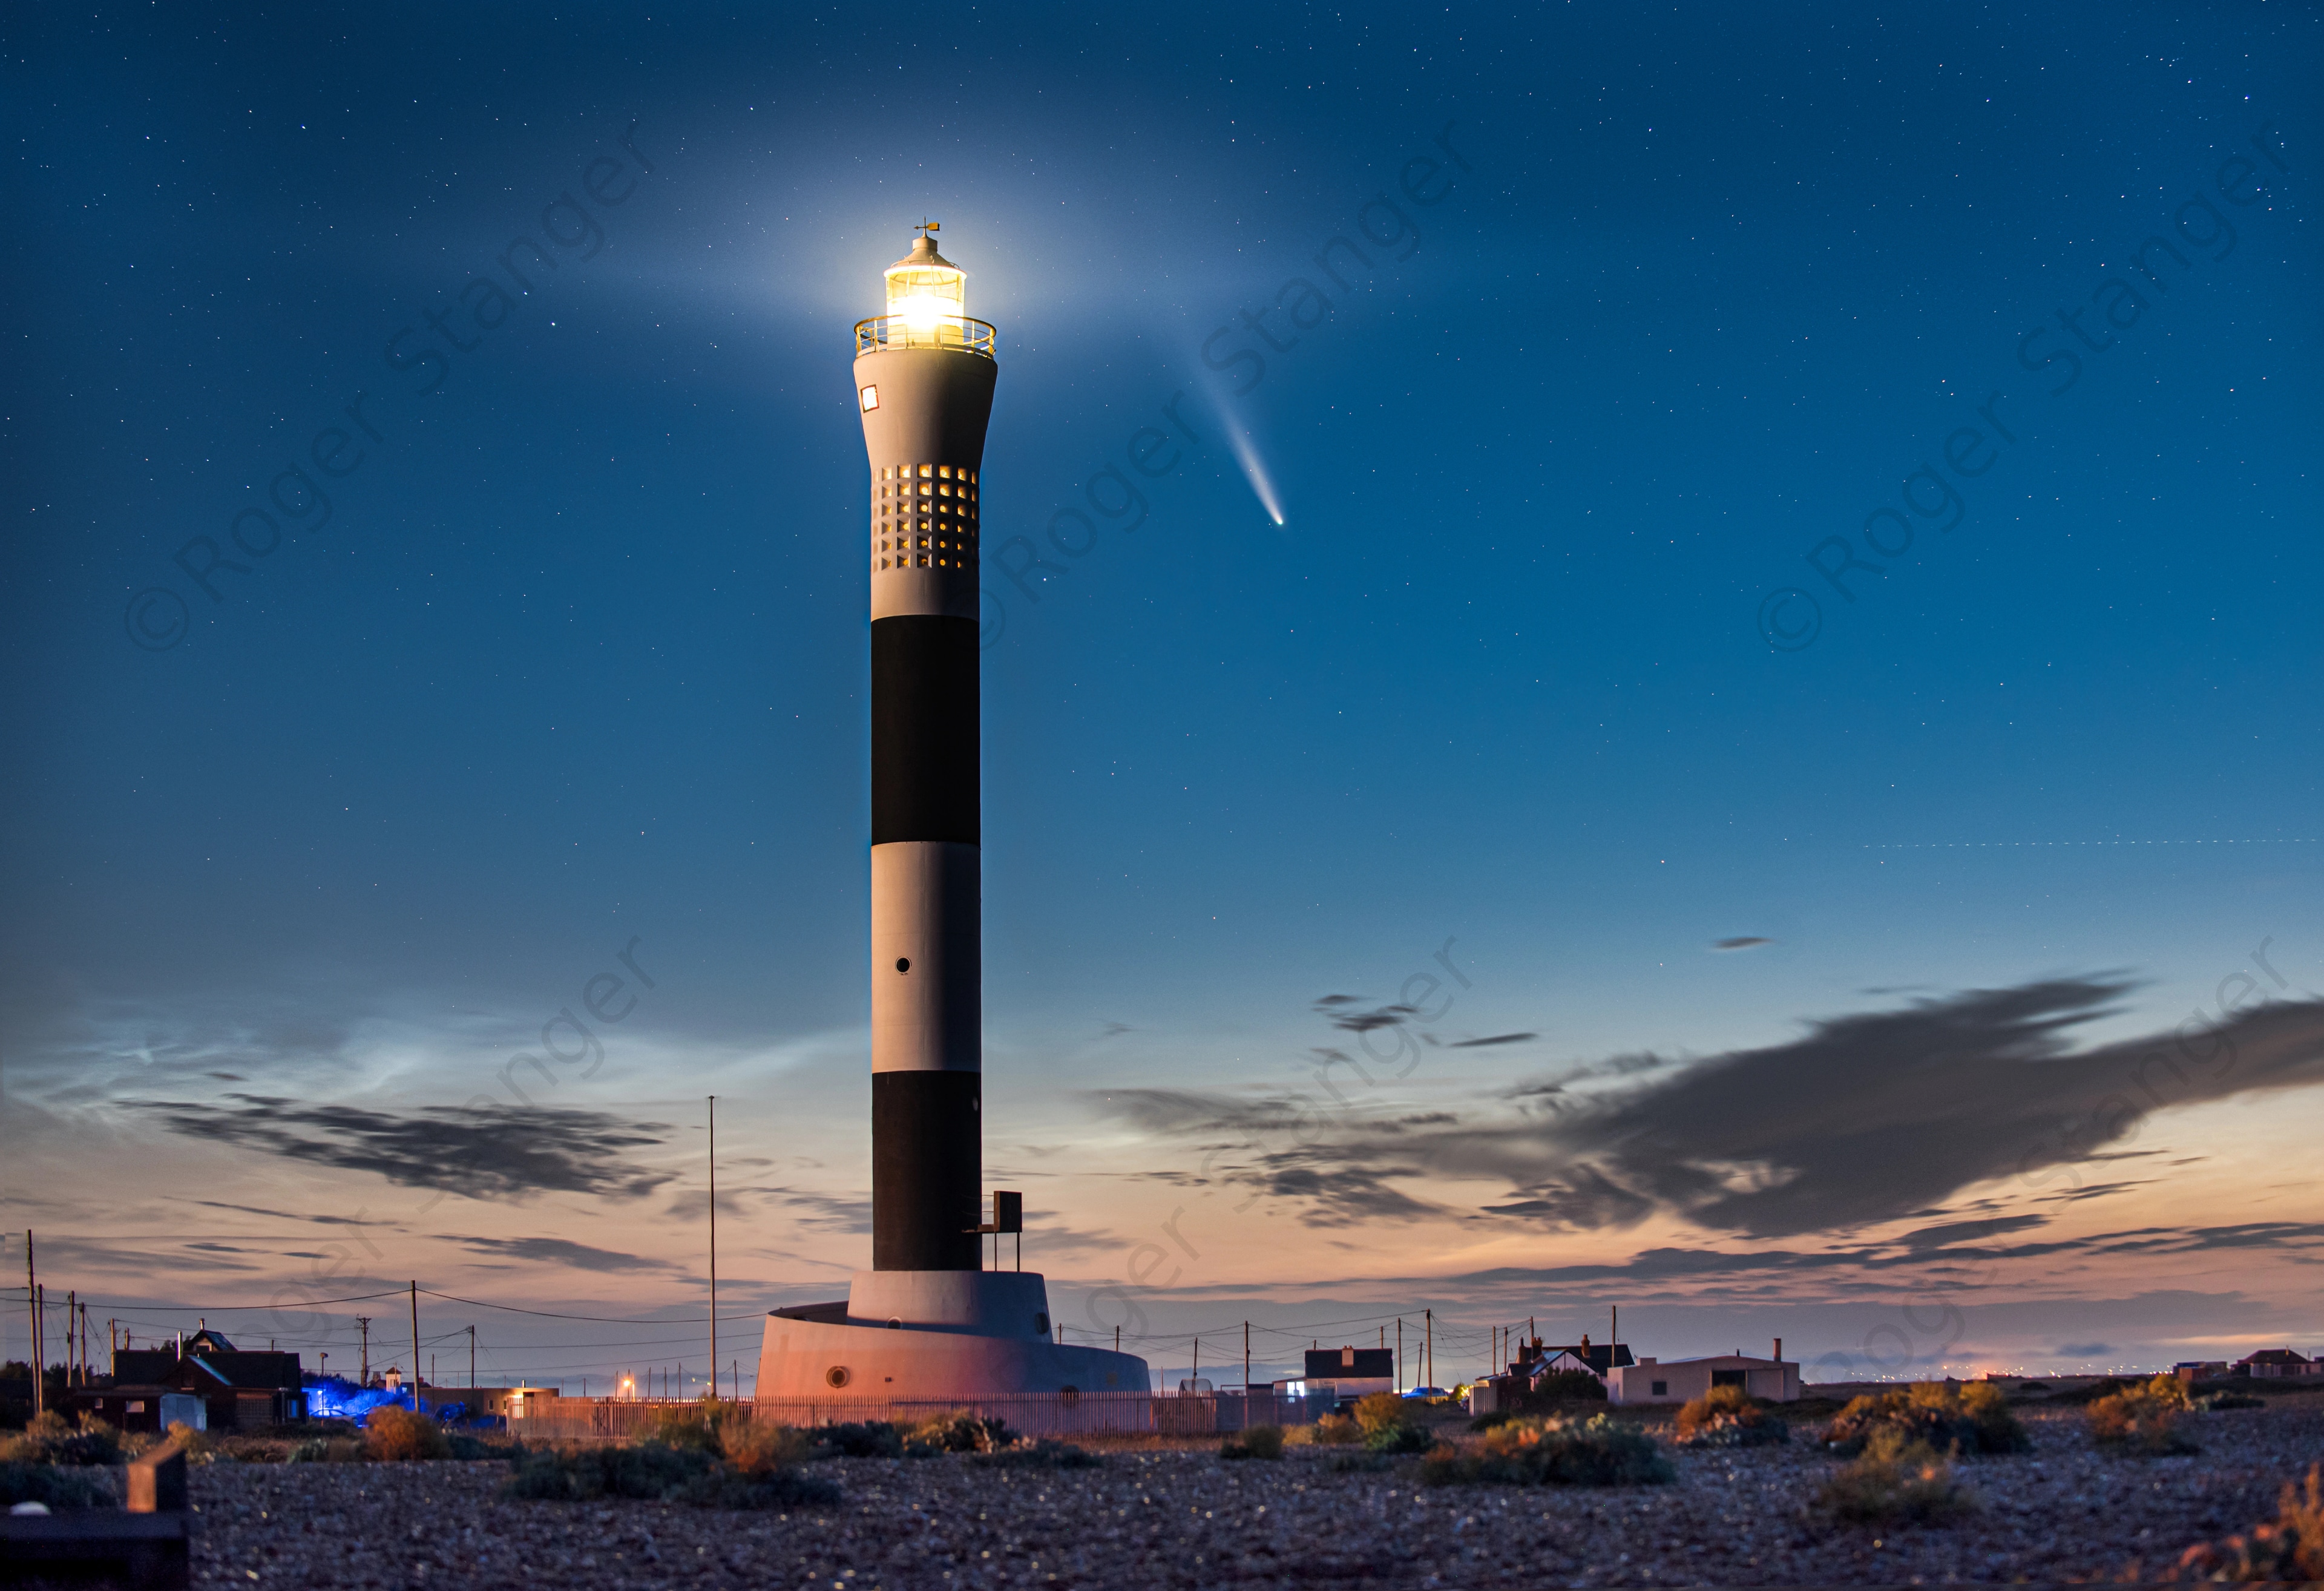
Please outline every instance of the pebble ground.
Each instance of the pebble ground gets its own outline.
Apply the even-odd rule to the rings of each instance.
[[[206,1465],[194,1470],[196,1583],[208,1586],[387,1587],[549,1585],[563,1587],[788,1586],[838,1591],[999,1586],[1477,1586],[1955,1583],[2117,1579],[2139,1561],[2163,1569],[2187,1546],[2272,1518],[2280,1486],[2324,1458],[2324,1399],[2192,1418],[2200,1455],[2158,1459],[2120,1458],[2094,1450],[2072,1412],[2028,1412],[2034,1452],[1964,1464],[1979,1502],[1959,1523],[1883,1530],[1817,1522],[1806,1506],[1835,1461],[1805,1443],[1714,1455],[1674,1452],[1678,1485],[1637,1489],[1416,1487],[1408,1466],[1372,1475],[1332,1473],[1324,1449],[1291,1449],[1281,1463],[1221,1461],[1213,1451],[1115,1450],[1094,1470],[1010,1470],[960,1459],[832,1461],[815,1467],[841,1482],[846,1500],[831,1509],[739,1514],[635,1502],[580,1504],[503,1501],[502,1464]]]

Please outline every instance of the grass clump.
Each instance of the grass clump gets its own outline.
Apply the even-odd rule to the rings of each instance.
[[[1238,1435],[1228,1439],[1222,1446],[1220,1458],[1230,1460],[1256,1459],[1272,1461],[1280,1460],[1286,1442],[1286,1433],[1280,1426],[1267,1424],[1250,1427]]]
[[[1933,1524],[1945,1522],[1974,1507],[1974,1494],[1958,1480],[1949,1457],[1894,1426],[1875,1430],[1866,1440],[1858,1457],[1838,1470],[1821,1488],[1814,1503],[1819,1511],[1842,1522],[1890,1525],[1903,1523]]]
[[[1333,1446],[1353,1445],[1363,1440],[1363,1431],[1357,1421],[1347,1415],[1333,1413],[1319,1417],[1315,1421],[1297,1428],[1289,1434],[1287,1440],[1291,1446]]]
[[[412,1461],[449,1459],[453,1455],[451,1442],[437,1421],[418,1412],[390,1405],[372,1409],[364,1422],[364,1448],[366,1458],[380,1461]]]
[[[1431,1449],[1423,1462],[1420,1477],[1429,1485],[1471,1484],[1617,1485],[1665,1484],[1676,1476],[1648,1436],[1602,1413],[1585,1421],[1556,1416],[1513,1420],[1487,1431],[1476,1444],[1465,1450],[1445,1443]]]
[[[2312,1466],[2302,1491],[2287,1483],[2281,1493],[2278,1518],[2218,1542],[2197,1544],[2181,1555],[2170,1579],[2243,1582],[2324,1582],[2324,1475]]]
[[[292,1446],[284,1458],[287,1463],[344,1463],[363,1461],[366,1456],[364,1443],[353,1438],[341,1437],[311,1437]]]
[[[2093,1440],[2104,1448],[2131,1454],[2155,1457],[2195,1452],[2197,1446],[2177,1429],[2179,1420],[2190,1405],[2185,1384],[2172,1375],[2158,1375],[2148,1383],[2109,1394],[2089,1404],[2085,1420]]]
[[[1998,1386],[1980,1382],[1965,1387],[1945,1383],[1923,1383],[1852,1399],[1834,1420],[1826,1435],[1827,1446],[1848,1456],[1862,1453],[1875,1434],[1891,1430],[1906,1444],[1918,1441],[1937,1452],[1999,1454],[2027,1450],[2033,1444]]]
[[[1720,1386],[1682,1406],[1676,1421],[1676,1442],[1684,1448],[1731,1448],[1779,1444],[1789,1440],[1789,1427],[1738,1386]]]

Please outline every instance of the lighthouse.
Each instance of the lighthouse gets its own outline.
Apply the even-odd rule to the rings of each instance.
[[[996,327],[967,316],[966,273],[939,253],[931,221],[884,275],[885,313],[855,324],[853,385],[866,448],[871,678],[871,889],[872,1266],[853,1275],[847,1300],[772,1310],[766,1320],[756,1398],[779,1416],[793,1400],[873,1402],[1025,1393],[1146,1393],[1150,1375],[1142,1357],[1062,1341],[1039,1272],[985,1268],[984,1232],[1014,1228],[1012,1219],[983,1219],[978,569],[983,501],[982,454],[999,377]],[[1015,1209],[1015,1195],[999,1195],[996,1215]]]

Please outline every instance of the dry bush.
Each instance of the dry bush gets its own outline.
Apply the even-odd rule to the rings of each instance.
[[[2089,1404],[2086,1418],[2091,1438],[2102,1447],[2150,1457],[2196,1452],[2196,1446],[2175,1428],[2189,1403],[2184,1386],[2176,1377],[2159,1376],[2144,1385],[2113,1393]]]
[[[1963,1387],[1940,1383],[1923,1383],[1852,1399],[1835,1419],[1825,1435],[1828,1445],[1846,1454],[1860,1453],[1877,1432],[1892,1430],[1905,1442],[1920,1441],[1938,1452],[2004,1453],[2027,1450],[2032,1442],[1998,1387],[1982,1382]]]
[[[2246,1582],[2324,1582],[2324,1476],[2312,1467],[2301,1492],[2287,1482],[2281,1494],[2278,1518],[2219,1542],[2200,1544],[2186,1550],[2167,1577],[2184,1580]]]
[[[1950,1459],[1922,1440],[1911,1439],[1893,1428],[1876,1431],[1866,1441],[1860,1456],[1837,1471],[1819,1491],[1814,1504],[1819,1512],[1850,1524],[1941,1523],[1974,1507],[1974,1495],[1957,1480]]]
[[[1280,1426],[1267,1424],[1254,1426],[1226,1440],[1222,1446],[1221,1458],[1232,1460],[1249,1459],[1280,1460],[1285,1444],[1286,1433]]]
[[[83,1413],[77,1425],[69,1422],[56,1411],[45,1411],[32,1418],[20,1434],[0,1439],[0,1461],[67,1467],[111,1466],[123,1462],[121,1432],[92,1413]]]
[[[1321,1416],[1314,1422],[1296,1428],[1288,1434],[1287,1440],[1291,1446],[1336,1446],[1355,1444],[1362,1441],[1362,1431],[1355,1420],[1348,1416],[1333,1413]]]
[[[944,1453],[988,1453],[1010,1446],[1017,1437],[999,1417],[984,1417],[965,1410],[949,1412],[930,1417],[906,1432],[902,1442],[906,1457],[932,1457]]]
[[[1427,1484],[1591,1485],[1596,1485],[1663,1484],[1676,1478],[1669,1465],[1645,1432],[1601,1414],[1584,1421],[1555,1416],[1516,1420],[1493,1428],[1466,1452],[1447,1443],[1432,1448],[1423,1461],[1421,1477]]]
[[[450,1441],[438,1422],[426,1414],[390,1404],[373,1409],[365,1419],[364,1444],[367,1457],[378,1461],[447,1460],[452,1457]]]
[[[816,1444],[812,1436],[794,1428],[744,1420],[725,1421],[719,1434],[718,1450],[728,1465],[743,1476],[758,1479],[804,1462],[813,1456]]]
[[[1774,1415],[1739,1386],[1720,1386],[1682,1406],[1676,1420],[1677,1443],[1689,1447],[1739,1447],[1779,1444],[1790,1439],[1786,1422]]]
[[[1569,1369],[1547,1375],[1521,1396],[1529,1402],[1607,1402],[1606,1385],[1594,1375],[1585,1370]]]

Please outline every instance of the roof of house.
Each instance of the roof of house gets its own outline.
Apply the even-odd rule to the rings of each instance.
[[[1570,1355],[1602,1377],[1609,1368],[1631,1366],[1636,1362],[1628,1347],[1624,1344],[1593,1344],[1586,1343],[1571,1345],[1550,1345],[1542,1351],[1553,1362],[1560,1354]]]
[[[2256,1351],[2237,1363],[2257,1365],[2305,1365],[2314,1362],[2294,1350],[2283,1349]]]

